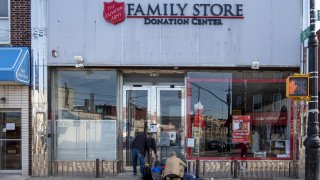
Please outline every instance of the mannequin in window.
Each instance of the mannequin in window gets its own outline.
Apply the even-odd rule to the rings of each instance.
[[[241,152],[240,151],[241,154],[240,155],[241,157],[246,158],[247,156],[247,151],[248,145],[245,141],[244,143],[240,143],[239,145]]]
[[[286,132],[285,134],[286,129],[286,125],[285,125],[287,122],[287,109],[285,105],[284,104],[281,108],[279,118],[279,122],[280,126],[279,130],[280,136],[279,138],[284,139],[286,139]]]
[[[266,134],[267,140],[270,140],[271,138],[271,128],[272,130],[271,124],[268,124],[266,127]]]
[[[259,142],[260,136],[258,132],[256,130],[252,136],[252,151],[255,152],[259,151]]]

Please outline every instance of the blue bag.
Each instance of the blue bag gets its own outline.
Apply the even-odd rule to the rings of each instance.
[[[161,173],[162,169],[161,167],[155,167],[151,169],[152,172]]]

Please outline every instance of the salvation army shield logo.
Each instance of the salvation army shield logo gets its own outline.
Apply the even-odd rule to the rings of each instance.
[[[114,0],[111,2],[104,2],[104,7],[103,16],[106,21],[111,23],[115,25],[116,24],[121,22],[125,20],[125,3],[123,2],[117,2]]]

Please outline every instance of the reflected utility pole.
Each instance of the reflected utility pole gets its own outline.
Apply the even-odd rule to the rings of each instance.
[[[230,82],[229,85],[228,90],[225,91],[229,92],[227,94],[227,100],[225,101],[219,97],[211,91],[198,85],[194,83],[190,83],[193,85],[197,87],[198,87],[198,103],[200,100],[200,89],[201,89],[208,92],[209,93],[222,102],[227,105],[228,109],[228,112],[227,121],[229,121],[229,123],[231,123],[231,93]],[[230,126],[231,124],[228,124],[227,135],[228,137],[227,142],[231,142],[230,141],[231,133],[230,135],[231,128]],[[228,150],[231,148],[227,147]]]

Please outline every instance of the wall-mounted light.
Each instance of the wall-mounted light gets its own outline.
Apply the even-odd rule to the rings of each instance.
[[[52,53],[51,51],[53,57],[57,57],[58,55],[58,51],[54,49],[52,49]]]
[[[6,98],[5,97],[1,97],[0,100],[0,101],[3,105],[6,101]]]
[[[251,69],[259,69],[260,65],[260,62],[258,61],[253,61],[251,65]]]
[[[84,68],[84,60],[82,56],[74,56],[74,59],[77,64],[76,63],[75,68]]]

